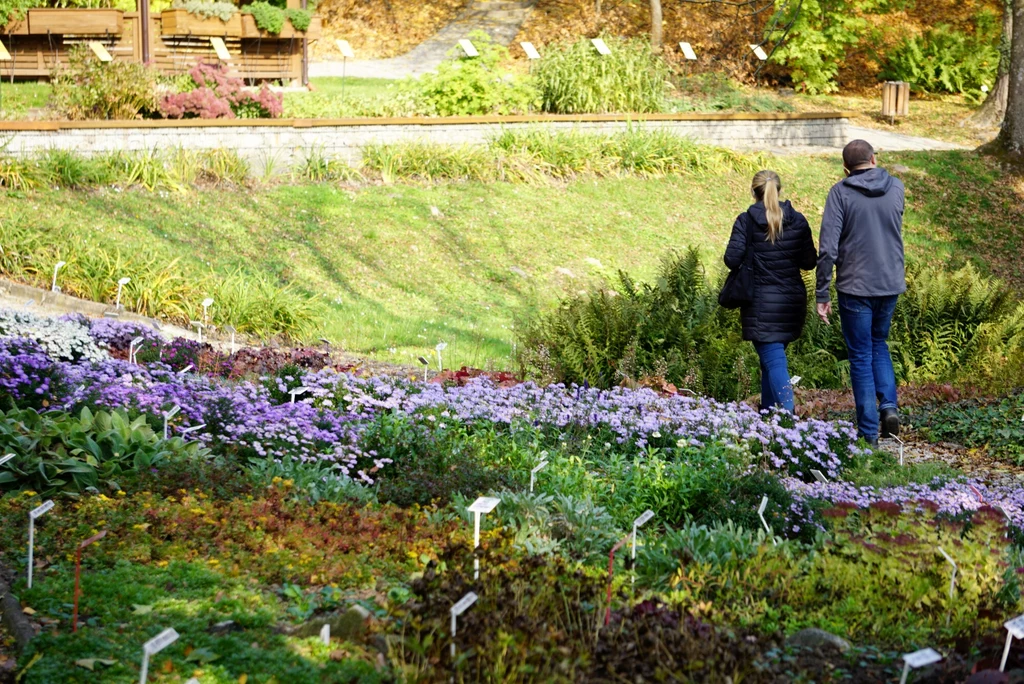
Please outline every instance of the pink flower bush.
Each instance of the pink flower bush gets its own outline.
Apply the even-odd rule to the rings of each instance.
[[[271,92],[265,84],[257,91],[245,90],[243,80],[228,75],[226,66],[201,63],[191,69],[190,75],[197,88],[190,91],[167,95],[160,102],[159,109],[166,118],[201,118],[205,119],[228,118],[275,118],[280,116],[283,110],[283,96]]]

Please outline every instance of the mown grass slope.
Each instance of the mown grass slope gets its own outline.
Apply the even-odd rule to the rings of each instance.
[[[748,174],[732,173],[713,177],[619,178],[542,185],[474,184],[338,186],[332,184],[259,186],[248,189],[211,189],[179,194],[141,192],[45,190],[1,195],[0,221],[44,231],[69,227],[80,239],[131,248],[142,245],[195,266],[228,274],[238,268],[268,274],[305,289],[323,304],[322,334],[348,349],[406,363],[444,340],[446,364],[510,365],[516,316],[552,304],[562,292],[580,290],[584,281],[621,267],[639,276],[649,275],[666,250],[696,245],[717,262],[736,214],[748,206]],[[907,167],[898,172],[908,186],[907,242],[911,257],[955,264],[968,260],[1019,285],[1024,281],[1024,266],[1019,258],[1024,222],[1024,181],[971,152],[891,154],[882,163]],[[816,226],[828,188],[842,173],[836,157],[801,157],[778,160],[786,195]]]

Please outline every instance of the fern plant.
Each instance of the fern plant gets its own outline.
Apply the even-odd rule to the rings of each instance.
[[[945,92],[965,95],[976,101],[982,97],[982,85],[991,86],[995,80],[1000,60],[998,45],[998,36],[970,35],[940,25],[920,36],[909,36],[890,54],[882,77],[909,82],[914,89],[926,92]]]

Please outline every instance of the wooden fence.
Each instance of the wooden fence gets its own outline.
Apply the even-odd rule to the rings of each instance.
[[[213,40],[222,40],[229,56],[226,62],[232,74],[251,82],[279,80],[285,83],[302,79],[306,42],[318,39],[321,29],[319,17],[314,17],[306,33],[297,32],[288,23],[279,36],[258,31],[251,16],[236,14],[229,23],[218,19],[200,20],[191,16],[183,20],[183,10],[165,12],[149,18],[149,36],[142,35],[142,12],[79,9],[71,10],[30,9],[27,18],[0,28],[0,41],[12,59],[0,61],[0,79],[47,79],[55,67],[67,63],[68,50],[76,44],[99,42],[115,60],[142,61],[146,51],[151,63],[163,73],[171,75],[186,72],[199,62],[221,62]],[[148,36],[150,48],[144,52],[143,41]]]

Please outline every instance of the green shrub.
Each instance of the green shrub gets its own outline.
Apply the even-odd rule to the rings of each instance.
[[[286,20],[291,22],[292,26],[298,31],[306,31],[311,23],[312,11],[307,9],[285,9],[263,0],[258,0],[240,8],[241,12],[252,15],[258,29],[276,36],[282,32]]]
[[[940,25],[920,36],[909,36],[887,56],[887,64],[881,75],[884,78],[909,82],[914,90],[926,92],[945,92],[965,95],[979,101],[983,95],[981,85],[993,86],[1000,59],[997,43],[998,37],[968,35]]]
[[[589,39],[583,39],[571,44],[551,44],[534,69],[534,77],[541,96],[543,111],[569,114],[619,112],[654,112],[662,109],[668,84],[669,70],[663,60],[652,52],[648,41],[635,39],[605,38],[611,54],[604,56],[598,54]]]
[[[495,43],[482,31],[473,31],[469,36],[479,53],[478,57],[459,56],[441,63],[435,73],[426,74],[407,86],[414,91],[423,111],[442,116],[454,116],[521,113],[538,104],[538,93],[528,79],[501,69],[500,64],[508,59],[507,49]]]
[[[75,45],[68,51],[68,66],[55,69],[51,78],[53,106],[64,116],[72,120],[113,119],[133,119],[152,115],[157,110],[156,91],[157,78],[155,70],[142,64],[118,60],[106,63],[102,62],[84,45]]]
[[[238,8],[234,3],[218,0],[173,0],[171,7],[178,9],[184,9],[190,14],[205,18],[217,18],[225,22],[229,21],[234,14],[238,12]]]
[[[913,418],[914,425],[922,429],[925,435],[935,441],[951,441],[968,447],[987,450],[1000,457],[1015,461],[1019,465],[1024,465],[1024,391],[1019,391],[1001,399],[980,401],[972,400],[927,407],[917,412]]]
[[[565,299],[557,309],[536,318],[520,328],[520,362],[525,372],[554,381],[584,383],[602,387],[641,383],[653,377],[723,400],[742,398],[755,391],[758,362],[751,345],[742,343],[738,313],[719,308],[716,300],[723,274],[708,277],[696,251],[666,257],[654,284],[638,283],[621,271],[615,281]],[[902,382],[966,382],[999,391],[1024,384],[1024,304],[1014,304],[1010,291],[999,280],[982,277],[970,264],[954,272],[911,265],[908,269],[908,292],[898,300],[889,341],[898,379]],[[848,384],[848,359],[837,315],[827,326],[809,316],[802,336],[788,348],[791,374],[803,377],[802,386],[832,388]],[[809,308],[814,288],[809,285]]]
[[[31,409],[0,412],[0,444],[5,453],[14,453],[18,456],[0,473],[0,489],[32,489],[45,497],[60,491],[79,492],[102,486],[114,490],[121,489],[116,479],[130,472],[147,469],[173,457],[203,457],[207,452],[196,443],[187,444],[179,438],[164,440],[157,436],[147,424],[144,415],[133,420],[123,411],[105,412],[83,408],[77,417],[61,412],[38,413]]]

